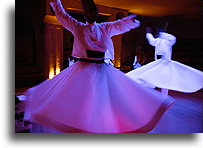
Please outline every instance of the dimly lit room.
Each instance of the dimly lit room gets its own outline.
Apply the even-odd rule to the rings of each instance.
[[[130,26],[121,33],[115,33],[108,38],[104,36],[103,30],[99,33],[104,41],[111,44],[108,40],[112,39],[112,43],[114,49],[110,50],[111,46],[104,51],[100,49],[97,52],[106,54],[109,50],[112,58],[104,58],[102,62],[96,58],[96,62],[92,62],[92,57],[96,55],[87,49],[88,60],[81,56],[77,56],[76,49],[86,43],[87,39],[81,41],[80,38],[86,38],[86,35],[75,35],[74,32],[81,32],[68,26],[76,22],[83,27],[84,26],[90,24],[84,14],[85,8],[94,5],[90,0],[86,0],[87,4],[83,4],[83,0],[23,0],[16,2],[15,19],[15,133],[22,133],[139,133],[203,133],[203,127],[202,109],[203,101],[203,72],[203,42],[202,2],[198,0],[107,0],[93,0],[98,10],[96,23],[100,24],[106,27],[117,22],[127,24],[123,28],[122,24],[120,29]],[[153,37],[158,38],[158,31],[164,20],[167,20],[167,29],[163,31],[173,36],[176,39],[170,49],[172,50],[169,61],[174,64],[164,63],[154,74],[154,76],[150,73],[151,80],[146,84],[148,78],[144,79],[148,71],[141,74],[145,67],[150,66],[163,59],[156,59],[156,55],[155,51],[158,47],[150,42],[146,34],[150,33]],[[127,22],[131,15],[136,20],[140,24],[135,27],[131,27]],[[28,118],[34,114],[32,120],[25,120],[25,109],[28,108]],[[167,84],[160,84],[154,77],[158,77],[162,80],[167,81]],[[135,70],[139,76],[134,79],[130,78]],[[71,20],[65,21],[67,15],[60,15],[60,13],[68,14]],[[168,91],[166,97],[162,93],[162,88]],[[160,74],[169,72],[167,76],[163,76]],[[110,29],[118,29],[116,25]],[[28,100],[26,97],[30,97],[33,102]],[[32,102],[27,108],[27,102]],[[96,125],[98,121],[102,125]],[[100,65],[106,64],[105,68]],[[172,86],[167,88],[168,83]],[[64,7],[64,12],[60,9]],[[96,45],[98,41],[93,41]],[[49,4],[53,1],[53,5]],[[169,68],[165,68],[167,64]],[[177,83],[173,85],[169,83]]]

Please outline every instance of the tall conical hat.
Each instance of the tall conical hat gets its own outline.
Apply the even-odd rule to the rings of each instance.
[[[89,11],[90,9],[91,11],[94,10],[97,12],[98,12],[98,10],[96,6],[96,5],[93,0],[81,0],[81,2],[83,10],[84,13]]]
[[[168,19],[167,18],[163,18],[160,22],[157,28],[157,31],[161,32],[165,32],[167,30],[168,24]]]

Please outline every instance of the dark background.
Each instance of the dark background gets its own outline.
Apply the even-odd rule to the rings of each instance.
[[[44,52],[45,44],[44,34],[45,28],[44,18],[46,14],[46,5],[45,0],[22,0],[16,2],[15,19],[15,87],[29,87],[38,84],[46,79],[45,75],[44,58],[46,56]],[[177,37],[177,41],[173,48],[172,59],[200,70],[203,71],[203,59],[202,61],[203,53],[203,45],[202,43],[203,35],[201,14],[198,15],[182,15],[167,16],[169,19],[169,24],[167,32],[172,34]],[[141,45],[146,56],[146,63],[150,62],[154,60],[154,47],[149,45],[145,37],[145,27],[151,26],[154,34],[156,33],[156,28],[163,17],[155,17],[141,16],[141,25],[139,28],[131,30],[131,31],[123,34],[122,39],[121,69],[123,67],[132,65],[134,59],[135,53],[136,48]],[[68,57],[70,57],[71,51],[72,49],[70,45],[64,44],[64,56],[64,60]],[[64,31],[64,43],[68,40],[73,41],[73,37],[69,31]],[[80,21],[83,21],[82,14],[76,14],[72,13],[71,15]],[[108,20],[108,17],[102,17],[102,15],[99,19],[100,22]]]

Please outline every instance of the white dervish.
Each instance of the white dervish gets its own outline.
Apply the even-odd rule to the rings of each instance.
[[[176,37],[168,33],[164,32],[159,32],[159,37],[155,39],[151,33],[147,33],[146,36],[150,45],[155,46],[155,61],[151,62],[146,65],[139,68],[131,71],[126,74],[127,76],[131,78],[137,82],[147,86],[152,86],[162,88],[161,92],[167,96],[168,94],[168,90],[174,90],[182,92],[189,93],[197,91],[203,87],[203,73],[200,71],[196,69],[183,64],[176,61],[171,60],[172,51],[172,47],[175,43],[176,41]]]

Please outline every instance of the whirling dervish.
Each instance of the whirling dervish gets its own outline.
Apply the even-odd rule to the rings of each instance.
[[[74,37],[74,42],[72,55],[80,60],[64,70],[52,79],[43,82],[27,91],[25,119],[31,122],[43,125],[65,133],[105,133],[148,132],[154,128],[157,122],[163,114],[173,103],[174,99],[170,97],[165,98],[158,92],[144,87],[136,83],[120,71],[116,69],[108,63],[105,63],[105,60],[113,59],[114,55],[114,49],[111,37],[128,31],[131,29],[139,27],[140,23],[136,18],[136,15],[127,16],[122,19],[112,22],[96,23],[96,19],[98,14],[98,10],[93,0],[81,0],[85,18],[87,22],[85,23],[79,22],[67,13],[65,11],[60,0],[54,0],[50,3],[59,22],[67,29],[73,33]]]
[[[155,39],[151,33],[151,28],[149,27],[146,28],[146,37],[148,40],[149,44],[155,47],[155,53],[154,55],[155,61],[149,63],[139,68],[126,73],[126,75],[137,82],[146,86],[154,87],[158,87],[161,88],[161,92],[166,96],[168,95],[168,90],[173,90],[182,92],[189,93],[197,91],[203,87],[203,72],[200,71],[196,69],[173,60],[171,60],[172,52],[172,47],[175,43],[176,42],[176,38],[175,36],[165,32],[168,26],[168,21],[163,21],[159,24],[158,31],[158,37],[156,38]]]

